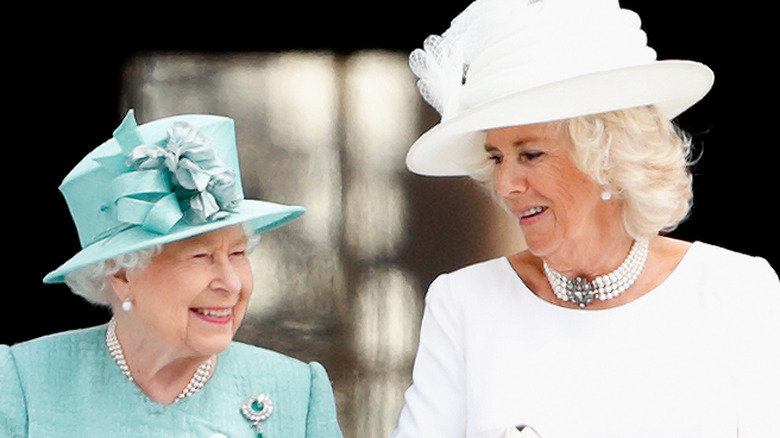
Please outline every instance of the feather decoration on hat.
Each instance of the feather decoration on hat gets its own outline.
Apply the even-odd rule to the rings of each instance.
[[[409,63],[411,70],[418,78],[417,85],[421,95],[441,116],[442,121],[452,118],[462,110],[460,99],[461,91],[467,80],[468,69],[472,61],[481,51],[488,40],[497,38],[521,24],[528,8],[535,4],[541,4],[544,0],[476,0],[452,21],[450,27],[441,36],[433,35],[426,38],[422,49],[416,49],[410,54]]]

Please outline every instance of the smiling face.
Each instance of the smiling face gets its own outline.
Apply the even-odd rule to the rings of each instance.
[[[495,191],[518,219],[530,251],[534,254],[546,260],[559,256],[571,258],[572,254],[585,248],[597,248],[599,239],[619,233],[623,234],[618,203],[601,201],[602,188],[577,167],[570,154],[574,146],[557,123],[540,124],[502,128],[488,131],[485,148],[495,165]]]
[[[108,280],[121,300],[128,296],[134,304],[130,312],[118,312],[116,316],[129,329],[124,332],[140,343],[147,342],[154,343],[156,347],[168,349],[178,356],[210,356],[226,349],[230,343],[243,318],[252,292],[253,280],[247,252],[246,235],[239,225],[224,228],[165,245],[161,253],[153,257],[147,267],[119,273]]]

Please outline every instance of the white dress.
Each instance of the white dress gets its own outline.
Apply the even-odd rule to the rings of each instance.
[[[780,438],[780,281],[766,261],[698,242],[691,246],[678,266],[659,287],[629,304],[606,310],[578,310],[559,307],[538,298],[525,286],[506,258],[493,259],[437,278],[429,287],[411,388],[407,390],[395,438],[477,437],[498,438],[511,425],[529,425],[543,438],[721,438]]]

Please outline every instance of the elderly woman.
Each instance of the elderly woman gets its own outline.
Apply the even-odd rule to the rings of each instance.
[[[23,437],[279,437],[340,437],[332,389],[324,368],[317,363],[304,363],[274,352],[231,341],[243,319],[254,284],[248,253],[259,235],[303,214],[300,207],[243,199],[232,119],[205,115],[175,116],[138,126],[131,111],[110,139],[88,155],[65,179],[61,187],[77,227],[83,249],[43,280],[49,283],[66,282],[74,292],[95,303],[110,306],[114,316],[107,325],[49,336],[0,349],[0,428],[4,436]]]
[[[780,282],[767,261],[703,243],[676,240],[663,235],[687,216],[691,203],[690,140],[670,121],[704,96],[712,84],[712,72],[704,65],[688,61],[656,61],[635,13],[620,8],[616,0],[477,0],[455,19],[447,33],[427,38],[424,49],[413,52],[410,62],[423,95],[442,115],[442,121],[419,138],[406,156],[409,169],[423,175],[469,175],[480,181],[519,222],[528,249],[441,275],[429,287],[413,375],[394,438],[539,436],[543,438],[672,437],[780,437],[780,354]]]

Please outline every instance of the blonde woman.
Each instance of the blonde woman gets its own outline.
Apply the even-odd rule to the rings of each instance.
[[[692,61],[657,61],[635,13],[620,8],[616,0],[477,0],[455,19],[442,37],[432,36],[410,57],[423,96],[442,114],[442,121],[421,136],[410,150],[406,161],[411,171],[429,176],[468,175],[478,180],[515,217],[527,242],[527,250],[441,275],[429,286],[413,377],[394,438],[539,436],[543,438],[668,437],[764,437],[780,435],[776,414],[780,408],[780,356],[780,282],[767,261],[699,242],[685,242],[663,236],[689,214],[691,204],[690,141],[670,121],[704,96],[713,84],[711,69]]]

